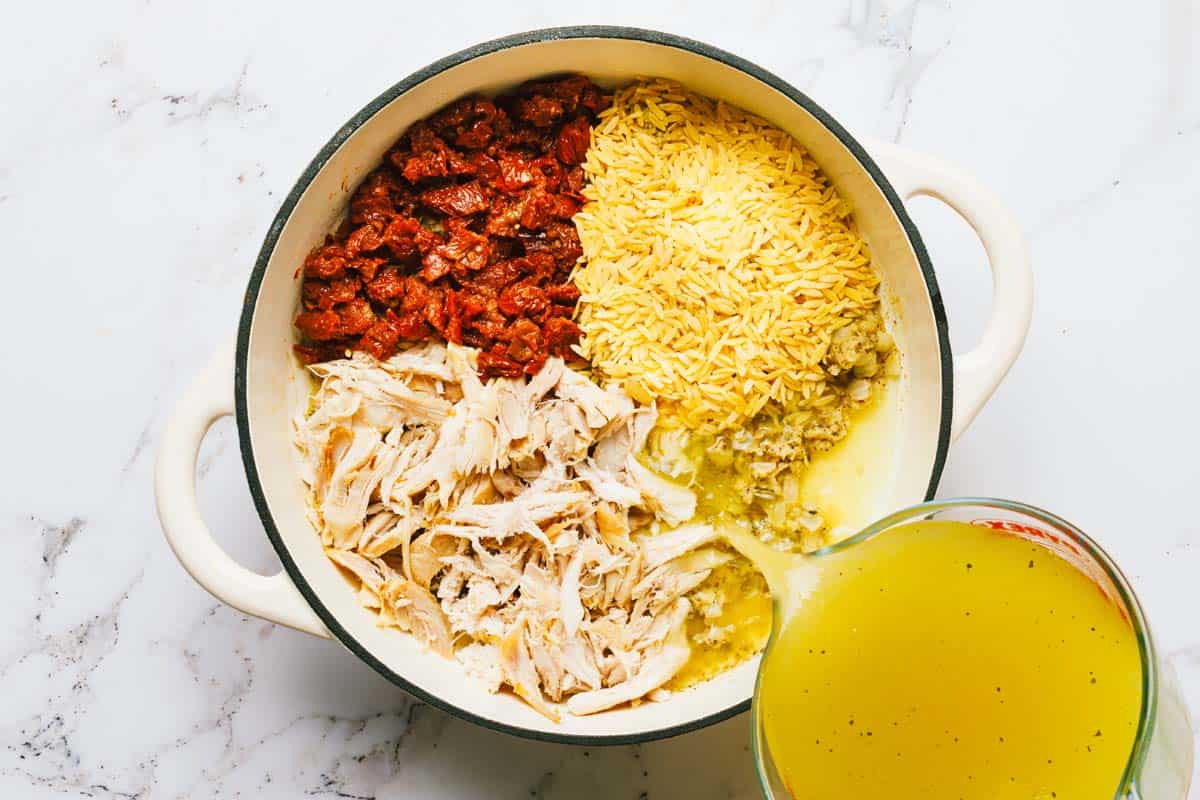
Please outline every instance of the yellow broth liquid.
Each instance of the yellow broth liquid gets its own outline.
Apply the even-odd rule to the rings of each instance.
[[[802,474],[801,496],[805,502],[820,509],[831,530],[833,542],[863,527],[883,512],[880,487],[887,485],[886,470],[890,468],[889,452],[894,448],[898,402],[897,380],[885,380],[877,386],[872,400],[854,414],[850,425],[852,432],[827,452],[816,453]],[[719,615],[710,619],[697,612],[688,617],[688,632],[693,644],[689,660],[667,685],[671,690],[682,690],[712,678],[762,651],[769,637],[772,623],[772,603],[768,588],[761,574],[742,558],[731,564],[717,568],[701,588],[720,590],[726,600]],[[695,483],[699,495],[698,518],[718,523],[741,519],[747,510],[739,501],[728,472],[703,463]],[[721,642],[698,643],[698,638],[712,626],[726,628],[732,633]]]
[[[763,668],[759,699],[766,743],[780,777],[797,800],[855,799],[1108,800],[1116,794],[1133,742],[1140,711],[1142,674],[1139,650],[1131,624],[1094,583],[1058,556],[1024,539],[960,522],[922,521],[898,527],[838,553],[816,557],[793,567],[786,583],[804,585],[803,597],[781,605],[787,618]],[[811,572],[797,579],[797,568]]]

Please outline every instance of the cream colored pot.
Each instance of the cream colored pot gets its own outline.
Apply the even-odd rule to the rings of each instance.
[[[580,72],[610,86],[647,74],[676,80],[705,95],[730,101],[781,126],[805,145],[853,207],[885,284],[903,362],[896,443],[873,469],[883,508],[907,506],[933,496],[950,442],[966,428],[1008,370],[1022,346],[1031,314],[1032,286],[1026,246],[1013,219],[987,191],[950,166],[891,145],[860,142],[803,93],[759,67],[713,47],[666,34],[625,28],[583,27],[532,32],[490,42],[447,57],[396,84],[341,127],[303,173],[272,223],[251,275],[236,341],[220,348],[179,403],[161,442],[155,490],[163,529],[182,565],[210,593],[241,611],[318,636],[334,638],[397,685],[446,711],[495,729],[535,738],[582,743],[641,742],[703,727],[749,708],[757,662],[752,661],[665,701],[551,723],[510,694],[489,695],[454,664],[423,650],[413,638],[376,627],[373,617],[359,608],[350,586],[326,558],[304,514],[304,492],[290,440],[289,419],[307,385],[291,353],[300,284],[297,266],[344,214],[353,189],[407,126],[460,96],[474,92],[493,93],[554,72]],[[974,349],[953,359],[941,297],[925,248],[902,203],[915,195],[934,196],[957,210],[979,233],[993,270],[994,302],[985,333]],[[194,487],[195,460],[202,439],[213,420],[236,413],[242,454],[252,496],[285,571],[267,578],[236,564],[214,541],[199,514]]]

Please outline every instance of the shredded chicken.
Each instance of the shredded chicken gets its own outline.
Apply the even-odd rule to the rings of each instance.
[[[474,349],[425,342],[381,362],[363,353],[309,367],[321,384],[293,425],[310,499],[310,513],[330,559],[357,583],[359,600],[382,624],[413,633],[435,651],[461,661],[469,673],[494,692],[505,686],[545,716],[557,720],[563,708],[574,714],[590,714],[650,696],[657,697],[690,655],[685,626],[691,604],[683,597],[731,556],[710,546],[716,537],[710,526],[686,523],[695,514],[696,498],[690,490],[648,469],[637,459],[657,418],[653,406],[638,406],[617,388],[602,389],[554,357],[533,377],[479,380]]]

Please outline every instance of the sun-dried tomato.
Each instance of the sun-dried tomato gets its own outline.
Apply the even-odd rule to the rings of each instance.
[[[562,102],[554,98],[539,94],[535,94],[531,96],[518,98],[513,105],[517,119],[523,122],[527,122],[538,128],[546,128],[560,119],[566,113]]]
[[[403,191],[395,173],[391,170],[385,167],[376,170],[369,175],[355,192],[351,200],[350,223],[356,225],[371,223],[385,226],[396,213],[397,201],[403,197]]]
[[[546,292],[547,295],[553,302],[573,306],[580,298],[581,292],[572,282],[560,285],[550,287]]]
[[[392,256],[399,260],[407,259],[429,250],[438,245],[442,239],[424,227],[419,220],[413,217],[396,217],[383,232],[383,243],[390,252]]]
[[[313,250],[306,259],[304,265],[304,273],[307,278],[329,279],[340,277],[344,274],[348,261],[343,245],[338,243],[327,242],[326,244]]]
[[[463,219],[448,219],[449,239],[424,257],[422,261],[422,275],[426,280],[433,281],[450,271],[460,283],[469,282],[469,273],[479,271],[487,265],[494,251],[494,245],[487,237],[471,230]]]
[[[468,96],[413,125],[352,194],[348,219],[304,260],[303,310],[295,321],[303,340],[295,350],[307,362],[337,358],[354,348],[386,360],[406,341],[439,336],[480,349],[479,368],[483,377],[536,373],[549,355],[570,356],[570,346],[579,339],[579,330],[569,319],[580,296],[568,276],[583,251],[571,219],[584,201],[582,168],[595,115],[608,105],[608,96],[582,75],[527,84],[495,100]]]
[[[584,184],[585,176],[583,169],[577,166],[567,171],[565,178],[566,188],[565,192],[578,199],[582,200],[581,192]]]
[[[357,279],[351,276],[336,278],[327,283],[316,279],[306,281],[303,285],[302,300],[305,308],[309,310],[331,310],[335,305],[348,302],[356,296],[359,288],[359,283]]]
[[[452,185],[424,191],[419,198],[423,204],[450,217],[461,217],[477,213],[489,207],[488,196],[477,180],[468,183]]]
[[[357,228],[347,237],[344,247],[347,257],[354,258],[365,252],[371,252],[381,247],[384,241],[381,232],[382,226],[377,223],[371,222]]]
[[[515,193],[520,191],[531,184],[535,178],[533,160],[519,153],[504,153],[498,161],[499,176],[495,183],[497,189],[506,193]]]
[[[345,336],[357,336],[365,332],[376,320],[376,316],[369,303],[365,298],[357,297],[355,299],[334,309],[338,313],[340,320],[340,335]]]
[[[404,294],[404,280],[396,267],[385,267],[367,286],[367,294],[372,301],[381,305],[392,306],[397,304]]]
[[[529,281],[521,281],[508,286],[500,292],[497,304],[500,310],[510,317],[522,318],[536,318],[544,312],[550,303],[546,290]]]
[[[428,338],[431,334],[431,329],[419,312],[411,312],[401,315],[396,315],[393,323],[402,339],[421,340]],[[396,351],[393,347],[391,351],[381,358],[389,357]]]
[[[590,122],[586,116],[581,115],[564,125],[559,133],[557,143],[557,157],[563,164],[572,165],[580,164],[584,161],[590,141]]]
[[[426,281],[431,283],[436,281],[449,274],[453,265],[453,261],[445,256],[438,252],[434,251],[425,255],[422,259],[422,267],[420,275]]]
[[[518,258],[493,263],[480,272],[473,282],[474,286],[494,294],[504,287],[517,280],[530,269],[529,262],[523,258]]]
[[[521,226],[527,230],[541,230],[557,216],[559,196],[547,192],[541,186],[535,185],[526,192],[519,221]]]
[[[322,311],[309,311],[299,314],[294,322],[306,339],[318,342],[332,340],[342,336],[340,316],[332,309]]]
[[[524,364],[537,357],[544,350],[542,332],[538,325],[529,319],[524,318],[515,322],[510,330],[511,338],[506,352],[511,359]]]
[[[491,350],[481,350],[478,356],[478,367],[481,373],[485,375],[515,378],[525,373],[523,365],[508,357],[504,344],[499,344]]]
[[[573,224],[555,221],[548,224],[543,232],[533,232],[521,237],[526,253],[531,256],[536,254],[548,257],[555,263],[569,270],[583,254],[577,230]]]
[[[365,282],[371,281],[375,276],[379,268],[388,262],[389,258],[379,257],[375,257],[359,256],[351,261],[348,266],[358,273],[358,277]]]
[[[565,353],[570,346],[578,342],[582,332],[574,322],[566,318],[554,317],[545,322],[544,331],[547,347],[552,351]]]
[[[454,140],[456,146],[466,149],[484,149],[490,141],[494,131],[491,122],[485,119],[478,119],[470,127],[458,133]]]
[[[395,317],[389,309],[386,319],[377,320],[362,336],[359,341],[359,348],[380,359],[384,359],[394,353],[401,338],[401,331],[395,323]]]

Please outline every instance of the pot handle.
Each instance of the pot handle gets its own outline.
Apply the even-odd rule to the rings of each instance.
[[[975,230],[984,247],[992,273],[993,295],[991,312],[981,339],[971,351],[954,358],[954,390],[951,438],[956,439],[964,432],[993,393],[1020,353],[1030,325],[1033,303],[1033,282],[1028,244],[1016,220],[997,197],[971,177],[945,162],[886,142],[871,142],[867,147],[903,200],[918,196],[933,197],[950,206]]]
[[[165,537],[181,564],[194,580],[218,599],[242,612],[307,633],[327,638],[331,635],[283,571],[269,577],[259,574],[235,562],[214,540],[201,516],[196,496],[196,463],[201,443],[215,420],[234,414],[234,343],[232,339],[217,350],[178,403],[163,433],[155,468],[155,492],[158,514]]]

